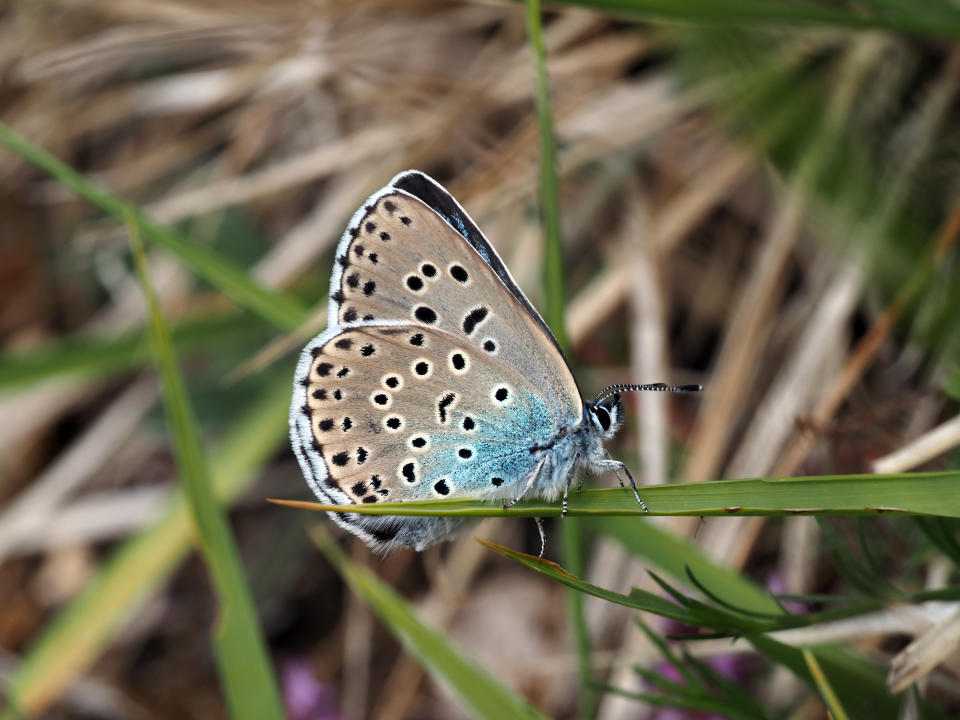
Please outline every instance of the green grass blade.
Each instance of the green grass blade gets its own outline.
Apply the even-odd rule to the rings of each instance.
[[[144,329],[109,335],[102,333],[81,334],[0,355],[0,394],[5,393],[57,379],[100,379],[141,367],[151,360],[149,337]],[[183,352],[208,347],[222,347],[234,340],[263,334],[264,324],[249,314],[232,312],[221,316],[204,315],[186,318],[171,328],[173,343]]]
[[[318,527],[313,533],[314,540],[356,595],[365,601],[403,645],[432,676],[442,678],[472,710],[476,717],[500,720],[544,718],[538,711],[483,670],[472,664],[437,630],[423,623],[405,600],[366,569],[352,562],[326,532]]]
[[[699,713],[705,713],[712,717],[721,717],[730,720],[757,720],[758,716],[746,714],[730,703],[711,697],[699,697],[691,695],[669,695],[654,693],[643,693],[631,691],[609,686],[601,686],[605,692],[631,699],[646,705],[692,711]]]
[[[555,138],[546,65],[546,55],[543,40],[540,5],[539,0],[526,0],[526,14],[528,35],[533,54],[536,73],[536,103],[540,140],[540,176],[539,180],[541,212],[544,229],[543,300],[545,320],[553,332],[561,348],[568,350],[564,321],[564,254],[560,231],[559,197],[556,170]]]
[[[47,173],[86,201],[125,224],[133,216],[147,240],[177,256],[193,272],[232,299],[235,303],[262,317],[275,326],[286,331],[294,330],[307,319],[307,312],[296,299],[282,292],[264,287],[256,283],[243,270],[219,255],[172,231],[159,226],[140,214],[135,206],[98,186],[50,154],[22,137],[5,124],[0,121],[0,143],[35,167]]]
[[[901,698],[891,696],[886,688],[884,671],[870,663],[867,659],[845,648],[829,646],[820,646],[814,649],[817,661],[830,678],[837,697],[851,717],[878,720],[896,720],[899,716]],[[778,664],[784,666],[816,691],[816,685],[800,649],[783,644],[766,636],[748,636],[752,645],[760,652]],[[921,700],[922,716],[938,720],[946,720],[946,715],[937,711]]]
[[[186,556],[191,547],[191,526],[188,508],[182,493],[177,491],[162,519],[124,542],[91,579],[79,595],[59,614],[27,651],[23,660],[11,677],[5,689],[29,715],[39,714],[97,658],[129,616],[149,600]],[[286,442],[290,387],[289,378],[285,375],[276,379],[257,397],[253,398],[244,414],[236,421],[211,453],[211,475],[217,498],[229,505],[246,491],[252,482],[255,470]],[[3,715],[3,720],[11,720],[11,715]]]
[[[780,613],[780,606],[768,593],[755,585],[733,569],[715,562],[693,543],[654,523],[638,522],[631,518],[617,517],[587,520],[587,528],[604,534],[618,541],[634,555],[642,557],[677,581],[686,582],[686,572],[690,572],[705,586],[718,596],[737,606],[757,612],[770,613]]]
[[[940,472],[879,475],[852,475],[724,480],[695,483],[647,486],[643,490],[649,513],[639,506],[630,490],[620,488],[585,491],[571,494],[568,515],[602,516],[617,515],[645,517],[651,515],[730,516],[853,515],[879,515],[891,513],[960,517],[960,469]],[[559,517],[561,510],[560,504],[528,499],[505,511],[501,506],[474,499],[464,499],[336,506],[313,503],[286,503],[311,510],[400,516],[525,517]]]
[[[200,549],[211,575],[219,600],[219,615],[214,633],[214,644],[227,704],[233,719],[283,719],[284,713],[282,703],[237,548],[223,511],[214,493],[196,419],[189,401],[168,330],[149,280],[145,256],[135,219],[130,217],[131,245],[138,276],[148,305],[151,344],[160,376],[165,408],[175,450],[181,484],[188,499]]]
[[[901,33],[947,38],[960,38],[960,11],[943,3],[915,3],[898,11],[887,4],[872,0],[854,4],[826,3],[797,0],[638,0],[555,0],[555,4],[576,6],[644,20],[676,21],[694,24],[727,25],[746,28],[753,24],[791,25],[845,29],[878,29]]]
[[[848,716],[830,684],[825,674],[818,663],[814,654],[809,648],[803,648],[802,653],[803,657],[809,671],[819,691],[821,697],[826,705],[834,720],[850,720]]]
[[[536,105],[540,142],[540,166],[539,185],[541,213],[544,231],[543,280],[543,303],[545,319],[563,351],[569,353],[565,326],[564,251],[561,235],[559,195],[556,168],[556,147],[542,26],[540,0],[526,0],[526,25],[536,73]],[[582,595],[569,590],[566,595],[577,655],[580,684],[579,700],[581,717],[587,719],[595,716],[596,706],[591,658],[591,646]],[[561,528],[561,545],[564,558],[572,572],[582,573],[584,548],[583,534],[579,519],[572,519]]]
[[[914,520],[930,541],[960,568],[960,562],[960,522],[943,518],[916,517]]]
[[[698,625],[702,619],[685,607],[643,590],[633,589],[630,595],[624,595],[586,582],[568,572],[556,564],[548,560],[516,551],[489,541],[477,538],[480,543],[501,555],[554,580],[576,591],[631,608],[648,612],[692,625]]]

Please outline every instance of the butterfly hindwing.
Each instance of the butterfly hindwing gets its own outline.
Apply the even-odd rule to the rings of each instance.
[[[300,436],[310,439],[301,449],[314,471],[315,490],[340,504],[441,498],[452,494],[491,498],[515,498],[536,463],[529,449],[549,441],[559,428],[546,402],[519,372],[504,368],[486,354],[472,349],[458,335],[416,324],[347,326],[311,348],[309,362],[302,365]]]

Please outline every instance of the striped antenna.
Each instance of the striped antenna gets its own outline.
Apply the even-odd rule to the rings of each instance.
[[[702,391],[702,386],[698,384],[691,384],[676,386],[669,386],[663,383],[653,383],[651,384],[619,384],[611,385],[605,388],[594,398],[593,403],[595,405],[607,397],[618,392],[639,391],[680,392],[697,392]]]

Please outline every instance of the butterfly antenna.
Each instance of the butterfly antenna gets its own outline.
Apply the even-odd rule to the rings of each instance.
[[[663,383],[654,383],[650,384],[617,384],[609,386],[600,391],[593,401],[594,405],[613,394],[618,392],[639,391],[679,392],[698,392],[702,390],[702,386],[698,384],[691,384],[675,386],[669,386]]]

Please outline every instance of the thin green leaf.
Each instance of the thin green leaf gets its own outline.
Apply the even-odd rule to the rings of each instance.
[[[170,335],[151,285],[135,217],[129,217],[131,246],[138,275],[148,307],[152,348],[161,379],[162,392],[176,456],[181,484],[188,499],[200,549],[210,571],[220,604],[214,638],[217,660],[231,717],[255,719],[284,718],[284,710],[237,548],[222,508],[215,497],[197,424],[178,365]]]
[[[960,38],[960,12],[942,3],[913,4],[908,8],[898,9],[876,0],[868,0],[854,4],[812,2],[800,0],[779,0],[772,2],[765,0],[555,0],[556,4],[577,6],[644,20],[665,20],[699,24],[748,26],[752,24],[766,24],[859,29],[880,29],[909,34],[928,35],[933,37]]]
[[[698,675],[707,686],[713,688],[715,693],[719,693],[734,706],[756,718],[765,718],[766,715],[763,708],[752,694],[739,683],[723,674],[704,661],[695,657],[685,649],[683,653],[685,663],[696,671]]]
[[[588,518],[586,526],[618,541],[633,554],[644,558],[677,581],[683,581],[689,572],[719,597],[723,597],[728,602],[747,611],[763,613],[778,613],[781,607],[768,593],[745,578],[738,572],[724,565],[717,563],[692,542],[654,523],[639,522],[627,517]]]
[[[29,348],[11,351],[0,356],[0,394],[51,380],[68,378],[99,379],[141,367],[150,361],[151,355],[148,335],[144,328],[112,335],[96,334],[77,334],[62,340],[55,340]],[[262,334],[264,326],[258,319],[246,313],[232,312],[221,316],[203,315],[184,319],[171,328],[172,341],[182,352],[211,346],[221,348],[232,340]]]
[[[692,625],[700,624],[701,619],[684,607],[648,592],[634,588],[629,596],[590,584],[569,573],[558,565],[548,560],[516,551],[478,537],[477,541],[494,551],[527,567],[541,574],[551,578],[577,591],[637,610],[649,612]]]
[[[292,331],[307,319],[307,312],[296,299],[280,291],[266,288],[254,282],[246,272],[221,256],[172,231],[155,224],[141,214],[135,206],[98,186],[53,156],[24,138],[0,121],[0,143],[35,167],[47,173],[88,202],[123,223],[128,223],[131,216],[141,229],[145,238],[175,255],[196,274],[229,297],[240,306],[249,309],[280,329]]]
[[[955,400],[960,401],[960,364],[956,364],[953,370],[943,386],[944,391]]]
[[[565,352],[569,352],[565,326],[564,251],[561,235],[560,209],[556,163],[556,146],[546,62],[546,53],[543,38],[540,0],[525,0],[527,29],[536,73],[536,105],[540,142],[540,170],[539,185],[541,213],[544,231],[543,278],[543,304],[546,322],[551,329],[560,348]],[[579,593],[568,591],[566,595],[577,654],[580,685],[580,715],[587,720],[596,713],[596,699],[593,689],[592,655],[583,599]],[[584,547],[582,529],[578,519],[573,519],[561,529],[562,552],[572,572],[582,572]]]
[[[498,720],[544,718],[538,711],[483,670],[469,662],[458,650],[451,646],[442,633],[424,623],[416,614],[406,601],[367,570],[351,561],[325,531],[318,527],[311,533],[317,545],[355,593],[365,601],[403,645],[433,676],[445,680],[477,717]]]
[[[917,517],[913,520],[921,529],[930,541],[956,564],[960,567],[960,541],[956,538],[960,537],[960,522],[954,519],[931,517]]]
[[[58,614],[27,651],[5,689],[29,715],[40,714],[67,687],[92,664],[129,617],[147,602],[185,558],[191,549],[192,533],[189,511],[182,491],[177,490],[160,520],[126,540],[100,568],[76,598]],[[287,440],[286,418],[289,407],[290,383],[286,373],[253,399],[211,454],[212,479],[218,499],[230,505],[248,489],[258,468]],[[10,720],[10,714],[2,714],[3,720]]]
[[[545,319],[562,349],[568,350],[565,328],[564,265],[564,253],[560,230],[559,194],[557,185],[555,139],[542,29],[540,4],[539,0],[525,0],[528,35],[533,54],[537,82],[536,89],[536,104],[540,141],[540,200],[542,220],[544,225],[543,302]]]
[[[640,693],[609,686],[600,686],[604,692],[617,695],[650,705],[711,713],[733,720],[757,720],[756,716],[742,713],[738,707],[722,700],[713,697],[677,696],[649,693]]]
[[[720,629],[723,634],[741,635],[745,632],[756,632],[765,630],[771,627],[781,627],[783,623],[793,624],[796,620],[783,618],[767,618],[762,620],[741,615],[731,612],[724,608],[713,606],[689,596],[685,595],[676,588],[652,571],[648,570],[648,574],[659,586],[679,603],[692,612],[698,619],[697,625]],[[631,598],[635,593],[644,592],[635,588],[631,590]]]
[[[887,598],[893,598],[901,594],[884,577],[876,572],[868,565],[855,556],[838,536],[832,526],[824,519],[818,518],[818,523],[822,536],[828,545],[834,564],[839,574],[864,595],[868,597]]]
[[[891,513],[960,517],[960,469],[940,472],[879,475],[853,475],[725,480],[644,487],[644,495],[649,511],[645,512],[636,502],[631,490],[618,488],[586,491],[571,495],[568,515],[602,516],[613,515],[646,517],[654,515],[719,516],[861,515],[881,515]],[[476,499],[459,499],[341,506],[280,501],[284,504],[313,510],[402,516],[523,517],[558,517],[561,512],[560,504],[536,500],[525,500],[508,509]]]
[[[669,647],[659,634],[653,631],[646,622],[644,622],[641,616],[636,616],[635,623],[645,635],[650,643],[655,646],[665,660],[670,663],[685,680],[689,684],[696,684],[696,678],[685,665],[682,661]],[[635,672],[640,672],[640,668],[634,668]]]
[[[894,720],[899,717],[901,698],[890,696],[885,683],[885,673],[865,658],[848,649],[829,646],[820,646],[815,649],[817,661],[831,679],[833,687],[840,701],[852,717],[876,720]],[[800,649],[786,645],[764,635],[746,638],[757,650],[775,662],[785,667],[816,691],[816,686]],[[921,701],[921,705],[931,718],[946,720],[946,716]]]
[[[830,684],[825,674],[818,663],[814,654],[809,648],[803,648],[802,654],[812,677],[819,691],[820,695],[831,714],[834,720],[849,720],[848,716]]]

